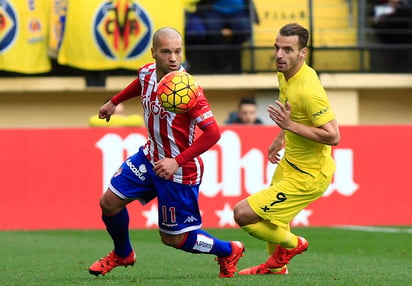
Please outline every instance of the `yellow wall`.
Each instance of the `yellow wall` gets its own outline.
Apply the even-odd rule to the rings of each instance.
[[[6,78],[0,79],[0,128],[60,127],[87,127],[89,117],[96,113],[103,102],[126,86],[134,78],[130,77],[114,77],[108,78],[106,88],[87,88],[82,78],[39,78],[20,79]],[[340,124],[345,125],[372,124],[412,124],[412,75],[368,74],[321,74],[320,79],[325,87]],[[265,122],[270,123],[266,113],[266,106],[274,101],[278,95],[276,78],[274,74],[247,75],[197,76],[197,80],[204,89],[219,123],[223,124],[229,112],[236,110],[239,99],[244,96],[256,96],[259,107],[259,115]],[[137,99],[126,102],[126,114],[141,113],[142,109]]]
[[[315,48],[332,47],[345,47],[357,45],[357,6],[356,1],[338,0],[313,0],[313,7],[312,38],[314,50],[312,65],[316,70],[329,71],[333,72],[338,71],[349,71],[360,70],[361,64],[361,56],[359,51],[349,50],[320,50]],[[254,0],[256,9],[260,23],[253,26],[254,33],[253,34],[252,46],[257,47],[254,51],[244,50],[242,58],[242,66],[245,71],[256,69],[259,71],[265,71],[274,70],[274,53],[273,46],[276,35],[281,27],[287,23],[296,22],[308,28],[310,24],[309,19],[309,5],[307,0],[274,1],[272,0]],[[246,46],[250,46],[249,42]],[[364,64],[365,67],[369,66]]]

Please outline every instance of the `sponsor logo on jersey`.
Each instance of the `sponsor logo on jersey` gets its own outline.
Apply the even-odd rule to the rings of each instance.
[[[104,55],[113,60],[117,59],[132,60],[142,55],[150,47],[152,30],[152,24],[148,14],[141,6],[134,2],[128,1],[122,4],[118,1],[106,0],[98,8],[93,20],[93,35],[98,47]]]
[[[161,225],[166,227],[171,228],[175,227],[179,224],[175,223],[172,223],[170,224],[162,222]]]
[[[184,222],[185,223],[189,223],[197,221],[197,220],[194,216],[190,216],[186,218]]]
[[[325,108],[321,110],[316,113],[312,114],[313,117],[316,118],[328,112],[329,108],[327,108],[329,107]]]
[[[28,41],[31,43],[36,43],[34,42],[42,41],[44,38],[44,34],[42,33],[42,29],[43,29],[41,21],[37,18],[31,18],[28,24]]]
[[[213,117],[213,115],[212,111],[208,111],[204,113],[195,119],[196,123],[199,123],[209,118]]]
[[[138,169],[132,162],[129,158],[127,161],[126,159],[126,164],[129,168],[140,180],[145,181],[145,179],[144,174],[147,173],[147,169],[145,165],[143,164],[139,165]]]

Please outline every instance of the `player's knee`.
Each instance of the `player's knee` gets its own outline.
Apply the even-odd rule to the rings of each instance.
[[[182,244],[184,236],[182,235],[171,235],[160,231],[159,233],[161,238],[162,243],[168,246],[169,246],[176,248],[180,248],[178,247]]]
[[[243,226],[244,222],[242,208],[237,205],[236,205],[233,211],[234,213],[234,219],[236,223],[240,226]]]
[[[114,208],[109,204],[102,198],[100,200],[100,207],[102,211],[103,214],[108,215],[112,215],[116,214],[114,212]]]
[[[115,204],[104,196],[102,196],[102,198],[100,200],[100,206],[103,214],[108,215],[115,215],[122,210],[122,207],[121,207],[116,204]]]
[[[236,205],[233,211],[234,213],[234,219],[237,224],[242,227],[259,221],[259,217],[255,214],[248,204],[247,200],[243,200]]]

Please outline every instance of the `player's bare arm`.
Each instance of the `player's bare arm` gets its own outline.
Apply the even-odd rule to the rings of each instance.
[[[271,144],[268,149],[268,159],[271,163],[276,164],[280,161],[281,157],[279,153],[279,151],[283,148],[284,144],[284,136],[285,134],[283,129],[282,129]]]
[[[287,130],[301,136],[306,138],[323,144],[332,145],[337,145],[340,140],[340,134],[338,124],[336,120],[332,120],[321,126],[317,127],[313,126],[309,126],[295,122],[291,118],[291,106],[287,101],[284,106],[280,101],[276,101],[277,108],[273,105],[268,105],[268,110],[270,118],[280,127],[284,130]]]
[[[321,126],[317,127],[300,124],[293,122],[290,127],[289,131],[290,131],[301,136],[312,140],[321,143],[328,145],[338,145],[340,138],[340,134],[337,122],[335,119]]]
[[[108,123],[110,120],[111,115],[115,112],[116,107],[115,103],[114,105],[110,99],[109,101],[104,104],[99,110],[99,118],[101,119],[105,119]]]

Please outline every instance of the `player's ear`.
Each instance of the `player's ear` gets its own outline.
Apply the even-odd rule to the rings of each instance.
[[[151,49],[152,58],[155,59],[156,58],[155,55],[155,51],[153,47]]]
[[[300,60],[304,60],[307,54],[308,49],[309,48],[305,47],[299,51],[299,58]]]

